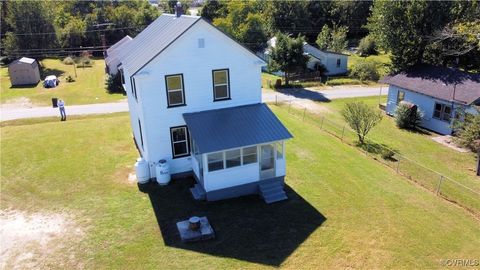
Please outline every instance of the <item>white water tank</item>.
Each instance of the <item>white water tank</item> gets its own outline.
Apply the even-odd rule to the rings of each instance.
[[[135,162],[135,166],[137,181],[142,184],[148,182],[150,178],[149,166],[147,161],[146,160],[142,158],[138,158],[136,164]]]
[[[159,162],[156,166],[156,176],[157,182],[161,185],[166,185],[170,182],[171,178],[169,168],[169,164],[166,162],[167,161],[163,159],[159,161]]]

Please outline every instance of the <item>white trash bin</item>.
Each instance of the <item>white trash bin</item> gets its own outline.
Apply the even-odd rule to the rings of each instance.
[[[159,161],[159,162],[156,166],[156,177],[158,184],[162,185],[166,185],[170,182],[171,178],[170,172],[169,169],[169,165],[166,160],[163,159]]]

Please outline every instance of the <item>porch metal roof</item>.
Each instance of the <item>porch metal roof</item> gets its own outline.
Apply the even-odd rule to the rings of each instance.
[[[255,104],[228,108],[204,111],[193,113],[186,113],[182,115],[185,120],[190,133],[196,144],[200,153],[206,153],[215,152],[227,149],[235,148],[259,144],[288,139],[293,137],[269,108],[264,103]]]

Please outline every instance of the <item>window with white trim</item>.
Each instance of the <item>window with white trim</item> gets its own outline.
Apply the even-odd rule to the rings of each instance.
[[[177,158],[187,156],[190,154],[188,135],[188,131],[186,126],[181,126],[177,127],[174,127],[170,128],[172,149],[172,154],[173,158]]]
[[[450,122],[452,113],[452,107],[446,104],[439,103],[435,103],[434,111],[433,114],[433,118],[443,121],[448,122]]]
[[[242,164],[245,165],[255,163],[257,162],[257,146],[254,146],[250,147],[246,147],[242,149]]]
[[[223,152],[218,152],[214,153],[208,154],[207,158],[208,160],[208,171],[210,172],[224,169],[224,157]]]
[[[397,93],[397,104],[398,104],[402,101],[403,101],[405,96],[405,92],[404,91],[400,91],[400,89]]]
[[[235,149],[233,150],[229,150],[225,152],[226,158],[226,168],[230,168],[240,166],[241,164],[241,149]]]
[[[183,80],[183,74],[176,74],[174,75],[169,75],[165,76],[166,83],[167,97],[168,107],[182,106],[185,105],[184,85]]]
[[[229,70],[227,69],[223,69],[221,70],[214,70],[212,71],[213,75],[213,83],[214,101],[229,99],[230,98],[229,79]]]

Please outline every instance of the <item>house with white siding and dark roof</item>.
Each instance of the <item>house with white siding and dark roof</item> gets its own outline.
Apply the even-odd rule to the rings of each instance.
[[[387,114],[394,115],[398,104],[401,102],[408,102],[415,105],[422,111],[423,115],[421,126],[425,128],[441,134],[450,134],[453,132],[452,123],[455,117],[463,117],[458,112],[460,111],[472,114],[477,114],[476,106],[480,106],[480,74],[474,74],[461,71],[457,69],[451,68],[427,65],[419,65],[408,70],[397,74],[387,76],[379,81],[389,85],[388,98],[386,108]]]
[[[283,187],[286,170],[285,141],[292,136],[266,105],[261,103],[261,69],[266,63],[246,48],[200,17],[183,15],[178,11],[176,15],[163,14],[128,43],[123,51],[119,68],[127,95],[134,139],[140,154],[148,165],[149,178],[157,177],[155,168],[161,160],[166,160],[173,179],[192,175],[197,182],[190,190],[195,199],[217,200],[251,194],[260,194],[268,203],[286,199]]]

